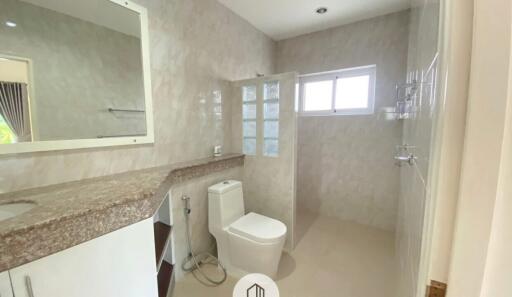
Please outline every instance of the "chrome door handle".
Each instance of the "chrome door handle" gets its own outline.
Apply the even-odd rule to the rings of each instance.
[[[25,283],[27,291],[29,297],[35,297],[33,291],[31,280],[32,279],[28,276],[25,276]]]

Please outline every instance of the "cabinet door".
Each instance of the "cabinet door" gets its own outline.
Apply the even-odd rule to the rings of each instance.
[[[13,297],[13,294],[10,280],[8,271],[5,271],[0,273],[0,297]]]
[[[157,288],[152,218],[140,222],[60,252],[10,270],[11,278],[15,296],[20,297],[136,297],[157,297]]]

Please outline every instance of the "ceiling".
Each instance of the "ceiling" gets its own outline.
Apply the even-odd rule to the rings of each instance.
[[[280,40],[333,27],[403,10],[409,8],[410,4],[410,0],[217,0],[263,32],[275,40]],[[328,7],[328,12],[322,15],[315,13],[315,10],[320,7]]]
[[[140,37],[139,15],[135,12],[124,7],[105,0],[89,0],[85,1],[79,0],[21,0],[25,2],[61,13],[86,21],[114,30],[131,36]]]

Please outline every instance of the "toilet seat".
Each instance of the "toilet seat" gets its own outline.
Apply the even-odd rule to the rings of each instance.
[[[285,224],[277,220],[261,215],[254,213],[250,213],[244,216],[243,216],[231,224],[228,229],[229,232],[254,241],[260,243],[266,244],[275,243],[281,240],[286,234],[287,229]]]

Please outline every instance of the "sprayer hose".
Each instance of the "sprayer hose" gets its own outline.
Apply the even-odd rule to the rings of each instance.
[[[217,286],[221,284],[226,280],[227,276],[226,270],[218,260],[218,259],[209,253],[205,252],[195,255],[192,249],[191,238],[190,234],[189,221],[189,216],[190,210],[186,208],[185,212],[186,232],[187,238],[187,242],[189,253],[182,263],[182,270],[186,272],[192,272],[195,278],[201,283],[207,286]],[[223,273],[223,277],[219,280],[215,280],[209,277],[202,271],[200,265],[202,264],[218,265],[221,268]],[[204,280],[197,277],[195,273],[197,271],[204,279]],[[214,260],[210,261],[203,260],[209,258]],[[192,261],[192,265],[188,266],[186,265]],[[201,258],[198,262],[197,257]]]

